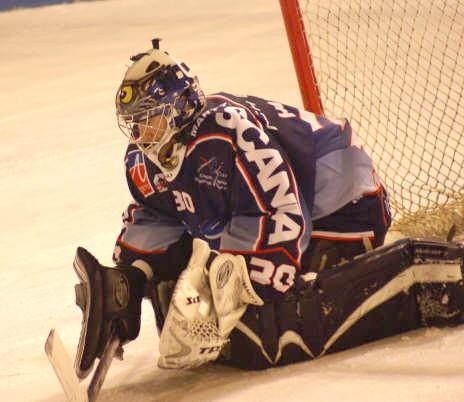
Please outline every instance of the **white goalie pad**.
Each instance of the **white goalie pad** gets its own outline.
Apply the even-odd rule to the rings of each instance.
[[[255,293],[250,282],[243,257],[226,254],[221,254],[212,261],[209,274],[206,266],[211,253],[207,243],[196,238],[193,242],[192,256],[187,267],[180,276],[172,297],[168,312],[160,338],[160,356],[157,365],[162,368],[192,368],[217,359],[223,347],[228,341],[228,336],[246,310],[247,303],[262,304],[262,300]]]
[[[218,331],[221,336],[228,337],[231,332],[245,312],[248,304],[259,305],[264,304],[261,298],[257,295],[252,286],[243,256],[228,254],[220,254],[212,263],[209,272],[209,281],[215,308],[218,319]]]

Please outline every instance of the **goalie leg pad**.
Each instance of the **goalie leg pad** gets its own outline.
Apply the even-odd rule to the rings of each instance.
[[[420,313],[420,322],[422,326],[427,327],[434,326],[439,327],[460,325],[464,320],[463,306],[464,296],[464,287],[462,281],[455,283],[435,283],[421,284],[417,285],[416,298],[418,309]]]
[[[193,251],[192,256],[187,267],[181,275],[176,285],[160,337],[160,356],[158,364],[161,368],[189,368],[198,366],[217,359],[224,346],[228,343],[228,338],[230,333],[240,319],[249,304],[264,304],[252,287],[243,257],[230,254],[220,254],[211,251],[207,243],[196,238],[193,242]]]
[[[183,271],[178,280],[170,303],[168,313],[161,332],[159,345],[160,353],[157,365],[161,368],[172,369],[192,368],[216,359],[227,340],[219,335],[217,323],[217,316],[213,304],[211,292],[209,286],[206,265],[211,254],[208,244],[200,240],[193,240],[193,251],[187,268]]]
[[[76,303],[81,309],[83,313],[82,326],[75,362],[75,370],[79,378],[86,378],[91,371],[96,358],[101,356],[110,336],[114,333],[123,343],[135,339],[138,335],[140,327],[141,302],[144,292],[146,277],[142,271],[133,267],[123,267],[111,268],[102,266],[85,248],[78,247],[74,262],[74,269],[81,282],[75,286],[76,294]]]
[[[262,299],[257,295],[252,286],[243,256],[224,253],[214,258],[209,268],[209,279],[214,305],[218,319],[218,329],[221,336],[227,338],[246,310],[248,304],[257,305],[264,305]]]
[[[231,353],[229,363],[248,369],[259,369],[311,359],[389,336],[425,326],[450,326],[464,323],[464,288],[462,267],[463,263],[464,247],[456,244],[439,242],[424,242],[406,239],[359,256],[351,261],[323,272],[313,281],[301,283],[287,294],[284,300],[268,303],[261,307],[250,307],[231,335]]]

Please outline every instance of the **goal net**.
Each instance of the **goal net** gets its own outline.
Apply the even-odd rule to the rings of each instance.
[[[394,228],[409,236],[432,236],[444,238],[454,223],[459,233],[464,231],[464,4],[461,0],[280,0],[305,107],[314,112],[336,117],[348,117],[354,130],[360,136],[388,190],[394,218]]]

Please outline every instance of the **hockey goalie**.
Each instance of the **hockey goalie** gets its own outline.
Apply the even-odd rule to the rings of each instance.
[[[91,371],[96,358],[101,358],[110,339],[118,339],[122,345],[138,338],[142,298],[151,299],[160,336],[158,367],[174,369],[193,368],[212,361],[250,369],[262,369],[306,360],[421,327],[458,325],[464,323],[463,247],[460,243],[406,239],[387,245],[382,245],[391,222],[388,196],[368,156],[346,119],[329,119],[275,101],[223,93],[206,96],[189,68],[159,47],[159,40],[152,40],[152,48],[133,57],[116,95],[117,122],[129,141],[124,160],[128,185],[134,201],[123,215],[123,227],[115,245],[113,267],[102,266],[87,250],[78,247],[74,267],[81,281],[76,287],[77,302],[83,312],[83,324],[75,364],[77,375],[84,379]]]

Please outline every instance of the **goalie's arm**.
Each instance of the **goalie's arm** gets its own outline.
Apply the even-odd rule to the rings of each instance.
[[[129,204],[129,206],[123,215],[123,227],[117,239],[113,255],[114,262],[118,265],[130,265],[139,260],[145,261],[154,271],[155,281],[163,281],[176,280],[186,265],[191,255],[191,236],[185,232],[185,228],[176,221],[151,209],[149,210],[137,203]]]

